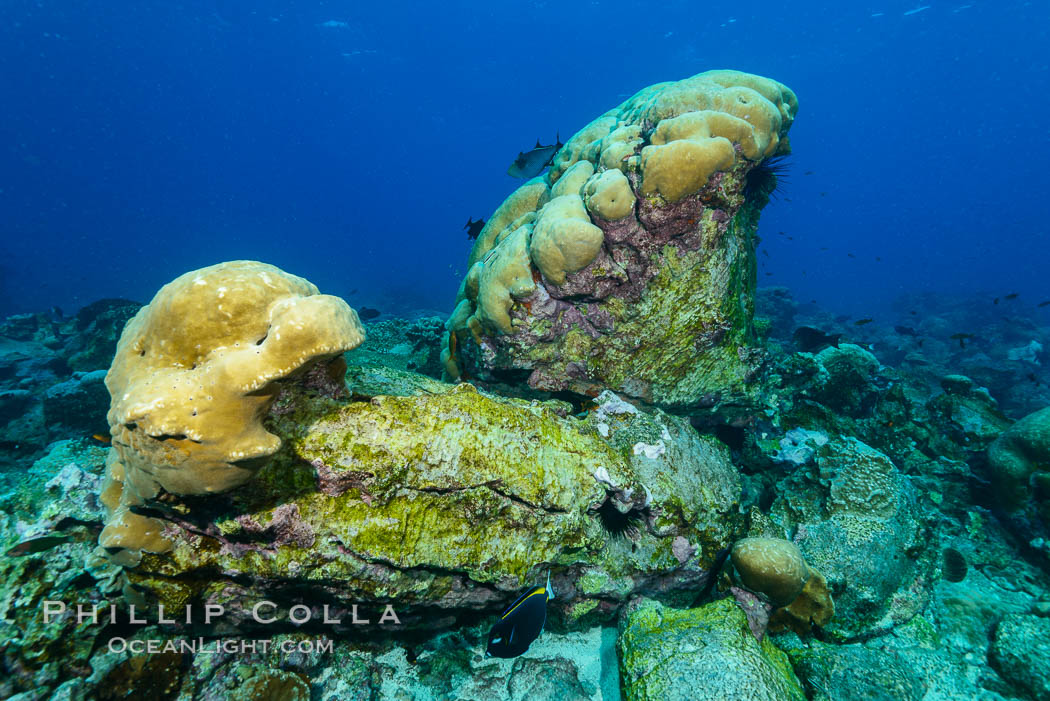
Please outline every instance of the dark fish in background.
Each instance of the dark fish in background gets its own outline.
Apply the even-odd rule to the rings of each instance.
[[[872,318],[865,318],[858,320],[853,323],[857,326],[861,326],[869,324],[875,320]]]
[[[366,307],[362,307],[358,312],[359,318],[364,321],[370,320],[380,316],[381,312],[378,310]]]
[[[1004,296],[1003,299],[1008,300],[1013,300],[1019,297],[1019,293],[1011,293]]]
[[[804,326],[797,328],[793,335],[794,340],[797,346],[800,351],[813,353],[829,346],[838,347],[841,334],[827,334],[820,330],[812,327]]]
[[[905,326],[894,326],[894,330],[900,335],[917,337],[919,335],[917,331],[913,328]]]
[[[1041,308],[1045,307],[1050,306],[1050,300],[1045,300],[1047,301],[1043,301],[1038,304],[1037,303],[1037,307]]]
[[[44,552],[62,544],[73,541],[73,536],[68,534],[61,535],[46,535],[29,539],[17,544],[8,550],[5,554],[10,557],[17,557]]]
[[[993,299],[993,303],[994,305],[998,305],[1000,301],[1000,299],[1001,298],[997,297]]]
[[[1039,386],[1041,383],[1037,376],[1036,376],[1034,372],[1029,372],[1027,377],[1031,382],[1037,386]]]
[[[348,292],[348,296],[350,296],[355,294],[359,291],[358,290],[357,288],[353,288]]]
[[[521,655],[541,633],[545,622],[547,604],[554,596],[548,572],[546,587],[534,587],[523,594],[505,610],[489,633],[486,655],[503,658],[512,658]]]
[[[558,150],[564,145],[560,140],[559,134],[554,145],[543,146],[538,139],[535,147],[528,152],[519,152],[518,156],[506,172],[513,177],[523,179],[530,179],[542,173],[551,163]]]
[[[468,217],[468,223],[463,227],[467,232],[468,238],[475,241],[485,224],[485,222],[482,218],[476,221],[472,221],[472,217]]]
[[[975,338],[974,334],[964,333],[954,333],[949,338],[953,340],[958,340],[960,348],[966,348],[966,341]]]

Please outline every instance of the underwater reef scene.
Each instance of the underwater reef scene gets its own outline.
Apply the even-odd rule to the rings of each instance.
[[[800,101],[788,86],[758,75],[721,69],[643,88],[560,143],[520,154],[518,168],[539,167],[483,223],[467,220],[473,242],[455,304],[447,316],[385,314],[349,303],[266,261],[230,260],[187,271],[160,288],[148,303],[101,298],[69,317],[56,310],[8,316],[0,326],[0,694],[13,699],[488,699],[629,700],[1050,699],[1050,326],[1045,308],[1015,299],[904,293],[880,319],[839,316],[780,287],[758,287],[757,232],[761,212],[775,194]]]

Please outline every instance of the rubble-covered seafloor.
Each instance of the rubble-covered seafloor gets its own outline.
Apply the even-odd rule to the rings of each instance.
[[[993,488],[999,468],[1038,448],[1038,426],[999,438],[1032,407],[990,381],[988,389],[953,366],[952,323],[926,322],[930,362],[886,363],[898,350],[887,341],[895,332],[865,328],[865,337],[814,353],[795,352],[788,337],[793,324],[820,322],[817,315],[776,322],[792,302],[782,289],[758,294],[772,358],[763,389],[764,410],[732,415],[711,411],[690,418],[696,437],[715,442],[739,475],[740,495],[730,527],[733,536],[788,537],[826,579],[836,607],[835,616],[816,632],[787,621],[758,641],[743,610],[728,594],[728,581],[694,602],[660,602],[641,591],[611,619],[599,615],[608,595],[573,612],[553,607],[548,629],[525,655],[508,661],[483,657],[484,637],[494,613],[481,600],[469,601],[442,630],[387,632],[372,624],[364,632],[283,626],[272,631],[270,649],[139,655],[107,650],[110,638],[194,640],[197,633],[168,627],[42,620],[44,599],[100,605],[121,601],[126,575],[117,567],[91,558],[103,512],[97,498],[107,447],[90,436],[98,430],[89,417],[104,415],[109,398],[91,389],[116,340],[98,327],[37,314],[14,318],[1,325],[5,468],[0,537],[6,549],[47,534],[62,540],[40,552],[2,557],[0,652],[4,669],[0,693],[17,698],[217,698],[515,698],[606,699],[625,698],[998,699],[1050,698],[1050,559],[1037,464],[1031,493],[1020,509],[1006,509]],[[349,354],[348,386],[353,397],[438,395],[452,388],[412,369],[437,370],[440,322],[390,320],[366,325],[373,339]],[[605,408],[540,401],[552,415],[592,429],[619,419],[608,397]],[[1007,356],[1019,337],[977,329],[984,356]],[[1044,324],[1012,320],[1039,344],[1049,334]],[[1040,352],[1013,372],[1045,378]],[[128,302],[103,303],[101,316],[128,316]],[[95,366],[70,359],[97,343]],[[258,630],[226,633],[225,641],[259,639]],[[308,649],[320,641],[332,641],[331,652]],[[669,416],[663,422],[677,431],[683,421]],[[630,551],[635,535],[616,544]],[[659,434],[638,442],[657,446]]]

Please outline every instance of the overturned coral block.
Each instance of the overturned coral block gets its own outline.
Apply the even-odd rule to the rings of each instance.
[[[112,551],[122,563],[133,564],[140,550],[160,552],[168,546],[158,521],[132,511],[164,491],[176,495],[197,495],[223,492],[244,484],[280,446],[280,440],[264,428],[261,421],[273,400],[276,382],[338,356],[361,343],[365,334],[355,312],[340,298],[320,294],[313,284],[270,265],[249,261],[233,261],[187,273],[168,284],[126,325],[105,381],[112,399],[108,417],[113,439],[101,500],[110,514],[99,543]]]
[[[219,604],[246,627],[259,627],[249,611],[256,601],[299,601],[311,607],[330,606],[333,619],[350,618],[349,610],[393,603],[403,626],[433,630],[453,624],[458,613],[501,612],[523,589],[551,574],[557,597],[547,612],[572,622],[610,620],[624,603],[641,593],[677,606],[693,600],[720,551],[732,538],[741,484],[728,450],[715,439],[699,435],[685,419],[657,412],[644,412],[608,393],[588,419],[566,417],[562,403],[500,398],[479,392],[469,383],[449,385],[433,381],[407,389],[407,396],[373,395],[393,388],[396,373],[374,368],[381,380],[371,387],[356,383],[350,396],[328,397],[295,380],[283,384],[266,425],[283,439],[285,445],[247,487],[222,496],[223,509],[210,508],[208,499],[180,500],[162,517],[172,549],[162,554],[146,554],[127,575],[138,591],[151,592],[164,607]]]
[[[753,345],[752,321],[756,263],[754,247],[758,213],[767,200],[769,183],[756,184],[763,159],[789,152],[786,136],[798,107],[793,91],[773,80],[734,71],[710,71],[682,81],[652,85],[600,117],[574,135],[557,154],[548,173],[521,186],[496,210],[476,240],[448,327],[445,367],[451,379],[465,374],[483,381],[525,381],[535,390],[592,395],[608,387],[648,402],[684,408],[711,401],[713,395],[744,392],[762,359]]]

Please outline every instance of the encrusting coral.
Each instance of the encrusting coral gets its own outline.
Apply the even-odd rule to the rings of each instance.
[[[497,209],[476,239],[451,318],[442,362],[450,379],[467,375],[483,380],[526,379],[532,389],[592,396],[607,388],[650,402],[671,406],[696,406],[714,394],[743,392],[761,361],[751,330],[755,276],[754,232],[763,199],[746,195],[747,173],[767,158],[789,152],[786,136],[798,107],[792,90],[773,80],[734,71],[711,71],[677,82],[649,86],[582,129],[556,154],[549,172],[524,184]]]
[[[157,553],[168,548],[160,522],[129,510],[165,492],[180,495],[213,494],[243,485],[280,446],[280,439],[263,428],[261,420],[274,398],[276,382],[336,357],[363,342],[364,332],[356,314],[341,298],[320,294],[312,283],[267,264],[236,260],[189,272],[166,285],[125,327],[105,382],[112,398],[108,418],[113,442],[101,499],[109,515],[99,543],[132,563],[141,549]]]

